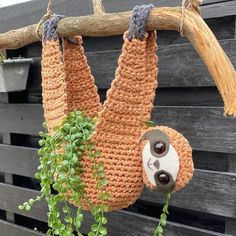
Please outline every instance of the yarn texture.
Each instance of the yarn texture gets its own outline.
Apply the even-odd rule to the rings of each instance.
[[[44,114],[48,128],[50,133],[53,133],[53,129],[61,124],[68,112],[77,109],[86,112],[90,117],[98,116],[98,123],[93,137],[93,141],[101,154],[99,161],[104,164],[108,184],[105,190],[110,193],[110,198],[107,204],[110,210],[119,209],[127,207],[135,201],[139,196],[143,188],[142,171],[139,139],[140,133],[145,127],[145,121],[150,119],[150,113],[153,107],[153,102],[157,85],[157,78],[156,34],[153,32],[143,34],[144,29],[140,31],[143,36],[139,39],[128,37],[129,32],[124,33],[124,43],[121,55],[118,62],[118,67],[115,74],[115,78],[107,94],[107,99],[102,108],[98,95],[96,86],[85,56],[81,37],[77,36],[72,40],[64,39],[63,54],[60,49],[60,39],[55,35],[56,29],[56,24],[61,17],[57,17],[46,22],[45,33],[43,44],[42,71],[43,102]],[[81,177],[86,186],[85,193],[93,203],[99,203],[95,180],[93,179],[90,167],[91,161],[88,157],[84,157],[82,162],[84,171]],[[89,207],[84,200],[83,208],[89,210]]]
[[[84,54],[84,50],[82,46],[82,39],[80,36],[73,38],[64,40],[64,55],[61,51],[61,47],[59,38],[56,32],[56,23],[64,16],[55,16],[45,23],[42,54],[42,79],[44,116],[46,121],[49,133],[52,133],[54,128],[59,126],[66,117],[69,112],[76,109],[86,112],[86,114],[92,117],[96,116],[101,109],[102,105],[101,104],[90,68],[87,63],[87,60]]]
[[[49,133],[53,133],[54,128],[60,126],[68,113],[76,109],[84,112],[91,117],[98,117],[98,121],[92,140],[101,154],[97,161],[103,163],[108,183],[104,190],[110,194],[110,198],[105,203],[110,210],[115,210],[125,208],[136,201],[140,195],[143,188],[143,182],[151,189],[158,188],[149,183],[142,166],[142,150],[144,142],[140,141],[141,134],[147,130],[146,122],[150,120],[157,86],[157,76],[158,72],[157,65],[158,59],[157,55],[156,32],[146,32],[145,28],[149,12],[154,7],[151,5],[134,8],[130,24],[130,29],[124,33],[122,51],[118,61],[118,66],[115,73],[115,77],[107,94],[107,98],[102,107],[95,82],[82,47],[82,37],[78,36],[68,39],[60,39],[56,32],[57,23],[64,16],[54,16],[45,23],[43,42],[42,61],[42,72],[43,102],[44,114]],[[169,136],[170,141],[180,156],[180,169],[176,180],[174,192],[184,187],[192,177],[193,169],[191,149],[186,139],[179,133],[169,128],[163,127],[157,127]],[[85,194],[94,205],[101,203],[98,197],[98,191],[96,187],[96,181],[92,176],[92,160],[84,155],[82,159],[83,171],[81,177],[85,185]],[[85,199],[82,204],[83,210],[90,210],[90,206]],[[69,188],[66,194],[70,194]]]
[[[106,177],[109,183],[106,189],[110,194],[110,198],[108,204],[110,209],[115,209],[126,208],[138,198],[143,188],[142,170],[140,154],[141,153],[140,144],[140,134],[142,130],[146,128],[145,121],[150,120],[150,114],[153,107],[153,102],[155,95],[155,90],[157,86],[157,69],[156,65],[157,61],[156,50],[156,36],[153,31],[150,35],[146,34],[143,41],[136,39],[129,41],[125,33],[124,40],[124,44],[122,49],[122,53],[119,60],[115,78],[112,83],[112,85],[107,94],[107,98],[103,109],[99,115],[99,119],[93,139],[98,149],[102,154],[99,160],[104,164],[106,172]],[[94,188],[89,170],[90,160],[85,158],[85,170],[84,181],[86,184],[86,189],[87,193],[91,199],[96,199],[97,193]]]

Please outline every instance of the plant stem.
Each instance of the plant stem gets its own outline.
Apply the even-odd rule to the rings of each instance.
[[[171,193],[167,193],[166,196],[166,201],[162,211],[163,213],[162,212],[161,216],[159,220],[159,223],[154,233],[154,236],[162,236],[163,234],[163,228],[166,224],[167,215],[169,214],[168,209],[171,197]]]

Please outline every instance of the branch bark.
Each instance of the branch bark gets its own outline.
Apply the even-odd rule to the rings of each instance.
[[[224,101],[225,107],[225,114],[233,115],[236,116],[236,73],[234,67],[220,45],[212,32],[201,17],[194,11],[185,8],[185,11],[183,32],[194,47],[207,66],[210,73],[215,82]],[[123,34],[128,28],[131,15],[131,12],[121,12],[123,13],[101,14],[97,14],[88,16],[74,17],[68,17],[61,20],[58,25],[58,32],[61,36],[66,37],[78,35],[87,36],[110,36]],[[147,25],[147,30],[174,30],[179,31],[182,17],[181,8],[161,7],[163,8],[153,9],[150,14]],[[16,30],[10,31],[0,35],[0,48],[10,49],[19,48],[28,44],[38,41],[38,38],[35,33],[36,24]]]
[[[92,0],[93,7],[94,13],[95,14],[104,14],[105,12],[105,10],[102,0]]]

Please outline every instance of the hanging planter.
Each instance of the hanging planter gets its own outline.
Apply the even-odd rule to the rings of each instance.
[[[124,42],[113,82],[107,93],[107,98],[103,105],[100,101],[97,88],[85,55],[81,36],[75,36],[71,38],[60,38],[57,31],[57,24],[64,16],[54,15],[44,23],[42,42],[42,91],[44,115],[45,119],[44,132],[40,132],[41,139],[39,145],[40,164],[35,177],[40,180],[41,190],[41,195],[20,205],[19,209],[29,211],[35,202],[45,198],[48,205],[48,224],[49,228],[47,235],[73,236],[76,229],[76,235],[82,236],[80,229],[83,218],[83,211],[90,211],[95,220],[87,236],[98,236],[107,235],[105,212],[126,208],[137,200],[145,184],[147,188],[166,194],[166,202],[157,227],[153,236],[163,236],[163,229],[166,224],[171,193],[184,188],[192,178],[194,169],[192,158],[192,150],[186,138],[175,130],[164,126],[156,126],[150,121],[157,85],[158,63],[156,40],[156,32],[151,30],[146,32],[147,19],[152,5],[135,7],[131,18],[129,30],[123,36]],[[70,203],[78,208],[74,218],[71,214]],[[231,109],[228,113],[234,113]]]
[[[58,23],[64,16],[55,15],[44,23],[42,58],[42,92],[45,123],[45,132],[40,132],[41,139],[39,145],[40,165],[35,177],[40,180],[42,195],[23,203],[19,208],[29,210],[35,202],[45,198],[48,204],[48,235],[73,236],[73,224],[76,229],[77,234],[81,235],[80,228],[83,218],[83,211],[90,211],[95,219],[88,236],[101,236],[107,234],[105,212],[126,208],[137,200],[141,193],[144,184],[149,188],[167,194],[167,201],[161,217],[161,223],[155,232],[155,236],[160,236],[165,224],[171,192],[184,188],[192,178],[193,172],[192,151],[187,140],[183,136],[173,129],[161,126],[147,127],[147,121],[150,121],[157,84],[157,48],[155,31],[146,32],[145,27],[149,13],[153,5],[134,7],[129,30],[123,34],[124,42],[114,79],[108,92],[106,101],[101,105],[96,85],[85,55],[81,36],[60,39],[56,31]],[[72,204],[77,207],[76,217],[72,218],[68,204]],[[63,205],[63,214],[60,213],[59,204]],[[57,192],[54,196],[51,191],[51,187]]]
[[[0,65],[0,92],[12,92],[25,90],[26,88],[27,81],[30,63],[32,63],[32,59],[30,58],[19,58],[15,59],[11,59],[3,60],[2,61]]]

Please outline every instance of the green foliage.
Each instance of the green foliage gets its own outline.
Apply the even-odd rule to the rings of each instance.
[[[49,229],[46,235],[74,236],[73,230],[77,232],[77,235],[81,236],[80,230],[81,224],[83,220],[82,201],[86,201],[90,204],[94,218],[96,223],[92,225],[91,230],[88,235],[91,236],[101,236],[107,234],[107,230],[104,226],[107,221],[104,215],[108,208],[104,203],[109,199],[109,195],[105,190],[105,186],[109,183],[105,178],[104,165],[98,161],[100,155],[91,139],[96,125],[96,120],[86,116],[83,112],[77,111],[70,112],[61,127],[54,130],[53,135],[49,135],[44,124],[45,132],[40,132],[41,140],[38,142],[41,147],[38,152],[40,156],[40,164],[35,177],[40,180],[41,190],[41,196],[37,196],[35,199],[31,199],[19,206],[19,209],[29,211],[34,203],[45,197],[48,205],[48,223]],[[97,182],[98,196],[102,203],[98,205],[94,205],[85,194],[85,184],[80,177],[83,172],[82,158],[84,155],[89,156],[92,161],[91,171]],[[78,206],[76,214],[73,218],[71,213],[71,209],[68,202],[72,202]],[[56,194],[52,194],[52,189],[56,190]]]
[[[155,127],[155,123],[153,121],[149,120],[147,121],[145,121],[145,123],[148,128],[153,127]]]
[[[154,233],[154,236],[163,236],[164,230],[163,228],[166,226],[167,215],[169,214],[168,209],[171,196],[171,193],[167,193],[169,194],[166,194],[166,200],[165,204],[163,208],[163,212],[160,217],[159,223]]]

